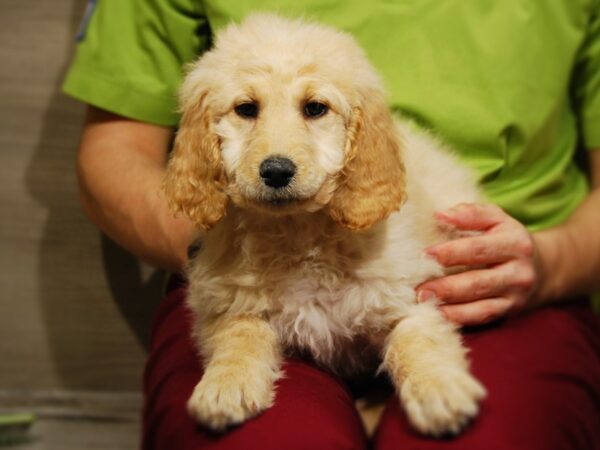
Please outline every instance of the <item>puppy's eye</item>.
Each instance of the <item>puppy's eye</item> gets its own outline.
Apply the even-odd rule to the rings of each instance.
[[[259,108],[257,103],[253,102],[244,102],[234,107],[234,111],[235,111],[237,115],[243,118],[255,118],[258,116]]]
[[[307,102],[304,106],[304,115],[309,118],[317,118],[322,116],[326,114],[328,110],[328,106],[322,103],[312,101],[314,102]]]

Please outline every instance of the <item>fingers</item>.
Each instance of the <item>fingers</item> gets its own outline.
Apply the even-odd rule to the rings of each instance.
[[[447,319],[455,323],[466,326],[479,325],[485,324],[493,321],[505,316],[511,311],[512,305],[512,301],[508,298],[490,298],[471,302],[452,305],[442,305],[438,308],[443,312]]]
[[[462,203],[442,212],[437,212],[435,215],[436,219],[445,224],[462,230],[485,231],[499,224],[514,220],[499,207],[495,205],[490,204]]]
[[[449,267],[459,265],[484,265],[500,263],[512,259],[531,256],[533,252],[533,243],[531,238],[525,230],[515,229],[510,229],[504,232],[455,239],[429,248],[426,252],[435,258],[442,266]]]
[[[500,270],[475,270],[447,276],[436,280],[427,282],[419,286],[417,290],[419,301],[435,298],[444,303],[462,303],[497,296],[503,294],[507,288],[507,276],[504,269]]]
[[[511,295],[518,296],[529,291],[535,283],[535,273],[530,265],[523,261],[512,261],[488,269],[472,270],[426,282],[417,287],[418,301],[423,301],[434,298],[448,304],[464,303],[484,299]]]

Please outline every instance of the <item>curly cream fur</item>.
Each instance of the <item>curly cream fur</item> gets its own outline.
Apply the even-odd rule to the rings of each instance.
[[[422,252],[426,247],[449,237],[435,226],[433,212],[480,198],[471,176],[436,140],[392,118],[383,101],[384,95],[377,75],[351,37],[318,25],[260,14],[220,32],[215,47],[191,67],[182,90],[183,120],[165,182],[165,191],[176,210],[187,214],[201,229],[213,229],[202,238],[203,250],[189,266],[189,305],[194,314],[194,336],[207,370],[187,405],[191,414],[204,424],[217,430],[254,416],[271,404],[282,355],[294,352],[309,352],[317,363],[346,376],[381,366],[395,383],[410,420],[420,431],[434,435],[458,432],[475,413],[484,390],[471,375],[459,335],[431,303],[416,305],[414,286],[443,272],[440,266]],[[258,171],[261,161],[274,155],[292,159],[298,169],[290,185],[278,191],[264,186]],[[328,113],[317,119],[303,117],[302,106],[309,100],[328,104]],[[237,116],[234,105],[250,100],[259,105],[258,117],[250,119]]]

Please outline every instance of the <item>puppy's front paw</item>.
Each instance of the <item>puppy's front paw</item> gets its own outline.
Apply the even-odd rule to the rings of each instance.
[[[274,388],[272,380],[264,377],[252,376],[246,372],[242,371],[235,373],[207,370],[201,381],[196,386],[187,404],[188,413],[198,422],[216,431],[222,431],[228,426],[238,424],[261,413],[272,404],[274,396]]]
[[[401,399],[409,420],[414,427],[421,433],[434,436],[453,435],[459,433],[478,412],[478,403],[485,397],[486,392],[482,385],[465,369],[456,369],[446,371],[442,370],[427,374],[415,373],[408,376],[402,384],[400,392]]]

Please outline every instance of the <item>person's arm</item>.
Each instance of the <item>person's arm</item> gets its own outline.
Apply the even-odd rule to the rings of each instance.
[[[458,274],[447,276],[421,284],[417,289],[419,302],[435,297],[443,303],[439,306],[449,319],[463,325],[473,325],[482,324],[503,316],[516,313],[552,302],[571,299],[600,289],[600,151],[592,151],[591,155],[592,191],[587,199],[579,206],[566,223],[554,228],[530,234],[524,226],[498,207],[491,205],[464,204],[437,214],[437,220],[458,229],[482,231],[481,235],[456,239],[430,248],[426,251],[445,266],[464,265],[482,267]]]
[[[541,268],[544,275],[544,284],[540,287],[538,295],[541,301],[553,301],[575,295],[589,293],[595,290],[600,290],[600,149],[590,152],[590,162],[592,189],[589,195],[564,225],[534,234],[534,239],[540,255]]]
[[[173,217],[160,190],[169,147],[173,134],[172,128],[131,120],[115,114],[89,106],[87,112],[77,159],[77,167],[82,205],[93,222],[112,239],[147,262],[170,271],[180,271],[185,263],[187,248],[195,234],[193,225],[186,219]]]

